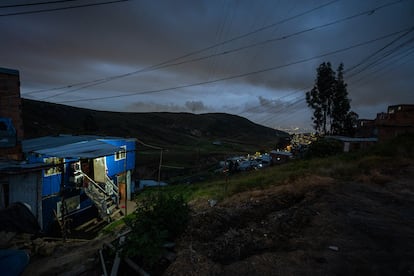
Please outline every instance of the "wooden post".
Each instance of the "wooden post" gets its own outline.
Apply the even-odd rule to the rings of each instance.
[[[160,160],[159,164],[158,177],[158,187],[160,187],[161,171],[162,165],[163,153],[163,149],[161,149],[160,152]]]

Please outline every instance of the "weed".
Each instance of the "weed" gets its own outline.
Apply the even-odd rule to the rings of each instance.
[[[122,249],[123,254],[141,258],[146,263],[152,265],[160,258],[164,250],[163,245],[168,242],[173,240],[181,234],[185,230],[189,217],[189,208],[182,197],[175,196],[165,193],[157,192],[159,193],[150,193],[143,199],[137,201],[137,206],[134,215],[125,219],[126,224],[131,228],[131,232],[128,236],[126,241]]]

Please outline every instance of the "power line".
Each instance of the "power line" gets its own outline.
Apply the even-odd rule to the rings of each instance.
[[[93,80],[94,81],[83,82],[47,89],[32,91],[24,94],[28,95],[38,93],[40,93],[74,87],[74,86],[85,85],[96,83],[98,84],[129,76],[158,69],[158,67],[177,61],[181,59],[195,55],[215,48],[241,39],[260,32],[276,26],[290,21],[331,5],[339,1],[340,0],[334,0],[327,3],[318,6],[282,20],[278,21],[243,34],[214,44],[191,52],[184,55],[167,60],[154,65],[149,66],[138,70],[132,71],[127,73],[99,79]]]
[[[312,31],[313,31],[344,22],[353,19],[366,15],[371,15],[375,12],[379,10],[399,3],[407,0],[398,0],[364,11],[327,23],[312,27],[299,31],[290,34],[277,37],[254,43],[224,51],[218,53],[216,52],[212,54],[205,56],[182,61],[173,63],[170,63],[147,70],[143,69],[147,72],[153,71],[169,67],[181,65],[191,63],[197,62],[215,57],[221,56],[247,49],[258,46],[283,40]],[[39,99],[41,100],[45,100],[62,95],[74,92],[90,87],[94,86],[114,80],[115,78],[119,78],[117,75],[116,77],[90,83],[85,83],[86,85],[66,91],[62,92]],[[220,35],[221,37],[223,26],[221,26]],[[51,90],[41,90],[40,92],[46,92]],[[215,67],[217,63],[213,63],[213,67]],[[25,94],[27,95],[35,93],[34,92],[30,93]],[[123,75],[120,77],[124,77],[127,75]]]
[[[20,4],[8,5],[4,5],[0,6],[0,8],[12,8],[21,7],[34,6],[39,5],[52,4],[68,2],[81,1],[79,0],[58,0],[54,1],[41,2],[33,3]]]
[[[394,36],[394,35],[414,29],[414,27],[410,27],[403,30],[398,31],[373,39],[346,47],[326,53],[303,59],[285,64],[275,66],[259,70],[241,74],[226,77],[213,80],[178,86],[161,89],[143,91],[125,94],[93,98],[73,100],[62,101],[61,103],[66,103],[84,101],[89,101],[107,99],[126,97],[137,95],[149,94],[158,93],[166,91],[198,86],[239,78],[248,76],[267,72],[303,63],[313,60],[331,55],[337,54],[343,52],[375,42]]]
[[[348,72],[357,68],[363,64],[367,62],[373,57],[390,46],[395,43],[409,34],[414,31],[414,29],[409,29],[401,35],[396,38],[371,54],[362,60],[362,61],[348,69],[343,73],[348,73]],[[358,73],[362,71],[361,69]]]
[[[402,59],[414,53],[414,47],[412,47],[410,48],[403,51],[403,52],[393,56],[387,60],[386,60],[383,59],[376,63],[378,64],[373,64],[373,66],[375,66],[379,64],[385,62],[383,61],[388,61],[388,64],[382,67],[375,69],[377,70],[372,71],[368,74],[368,78],[372,77],[373,75],[379,73],[377,72],[383,71],[383,70],[393,66],[399,62]],[[360,77],[360,78],[354,81],[353,84],[359,83],[362,81],[367,79],[367,77]],[[373,63],[369,64],[370,65]]]
[[[408,44],[414,41],[414,39],[410,39],[412,40],[403,43],[382,56],[379,57],[375,60],[366,65],[358,71],[352,74],[349,78],[353,78],[357,75],[381,63],[389,56],[396,52],[399,48],[403,47]]]
[[[32,14],[39,13],[64,10],[73,9],[87,7],[103,5],[129,1],[131,0],[116,0],[112,1],[87,4],[79,5],[54,8],[43,9],[28,11],[15,12],[0,14],[0,17],[12,16],[28,14]]]
[[[352,75],[351,78],[359,74],[367,69],[373,65],[377,64],[390,55],[393,54],[400,49],[413,41],[413,37],[409,40],[404,42],[390,50],[382,56],[378,58],[373,62],[372,62]],[[268,122],[271,119],[275,117],[275,115],[285,112],[286,109],[305,101],[305,97],[297,97],[296,100],[287,105],[280,107],[276,111],[274,111],[264,119],[259,120],[259,123],[264,124]],[[376,53],[377,53],[392,45],[392,44],[401,39],[407,35],[414,30],[409,30],[404,34],[395,39],[391,42],[380,48]],[[355,69],[359,66],[368,61],[370,57],[375,56],[371,54],[361,62],[351,67],[351,68],[345,71],[349,72]],[[412,47],[408,53],[398,59],[399,61],[403,57],[411,54]],[[300,92],[306,92],[305,88],[292,93],[294,94]],[[285,114],[284,118],[291,117],[293,113],[288,113],[290,114]],[[263,106],[262,105],[257,106],[252,108],[253,109],[259,108]],[[278,100],[289,95],[286,95],[277,99]],[[363,79],[361,77],[357,82]],[[269,110],[274,107],[270,107]],[[240,115],[241,113],[237,114]]]
[[[372,62],[359,71],[354,73],[350,78],[351,78],[359,74],[377,63],[382,61],[383,59],[392,54],[396,51],[405,46],[413,41],[413,37],[410,40],[403,43],[390,50],[382,56],[378,58],[373,62]],[[395,39],[391,42],[382,47],[373,54],[369,55],[369,56],[359,63],[346,70],[348,72],[352,71],[369,60],[370,57],[374,56],[381,51],[390,46],[407,35],[414,30],[413,28]],[[275,112],[274,111],[268,118],[264,120],[260,120],[260,123],[264,124],[275,116]],[[284,108],[285,109],[291,106],[290,105],[281,107],[277,110],[276,114],[284,112]],[[299,101],[292,103],[295,104],[299,103],[305,100],[305,98],[299,99],[301,97],[298,97]],[[250,109],[256,109],[262,107],[262,105],[254,107]],[[305,89],[303,89],[296,92],[292,94],[299,92],[305,92]],[[286,116],[291,116],[291,113]],[[362,78],[357,81],[358,83]],[[282,99],[281,97],[276,100]],[[242,112],[237,115],[243,114]],[[398,60],[402,58],[401,56]],[[412,53],[410,52],[408,55]]]

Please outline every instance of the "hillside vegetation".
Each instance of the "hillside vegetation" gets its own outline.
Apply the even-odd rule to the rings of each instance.
[[[147,189],[137,196],[137,203],[149,198],[148,193],[183,197],[191,208],[190,220],[183,235],[175,241],[176,245],[169,261],[164,260],[154,265],[139,264],[152,275],[387,275],[411,275],[414,270],[414,192],[414,135],[406,135],[364,151],[308,160],[298,160],[282,165],[230,176],[227,180],[223,175],[214,180],[201,183],[172,185],[167,187]],[[29,266],[27,273],[42,271],[46,273],[68,273],[80,264],[71,258],[74,247],[63,247],[58,256],[35,262]],[[77,255],[85,260],[96,257],[96,252],[86,251],[87,246],[83,243],[76,247]],[[89,274],[101,274],[100,265],[84,263],[83,272]],[[105,230],[117,235],[118,222]],[[90,242],[91,246],[108,237],[102,236]],[[127,267],[123,267],[123,275],[134,274]],[[59,267],[55,265],[57,259],[61,261]]]

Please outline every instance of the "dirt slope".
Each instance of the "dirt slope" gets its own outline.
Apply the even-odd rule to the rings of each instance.
[[[414,163],[410,161],[396,171],[387,170],[371,172],[351,182],[339,182],[331,178],[313,175],[264,190],[255,190],[237,194],[212,207],[203,201],[196,201],[191,203],[194,212],[188,229],[177,243],[176,249],[177,257],[164,272],[164,275],[414,275],[414,170]],[[104,239],[100,238],[89,242],[62,245],[50,256],[45,258],[35,257],[23,275],[102,275],[97,253]]]
[[[169,266],[164,275],[410,275],[414,274],[414,184],[412,180],[414,176],[414,165],[388,175],[367,177],[361,182],[338,183],[329,178],[323,178],[314,176],[281,186],[260,191],[248,192],[237,195],[211,208],[197,211],[192,220],[191,226],[179,243],[178,256],[175,262]]]

